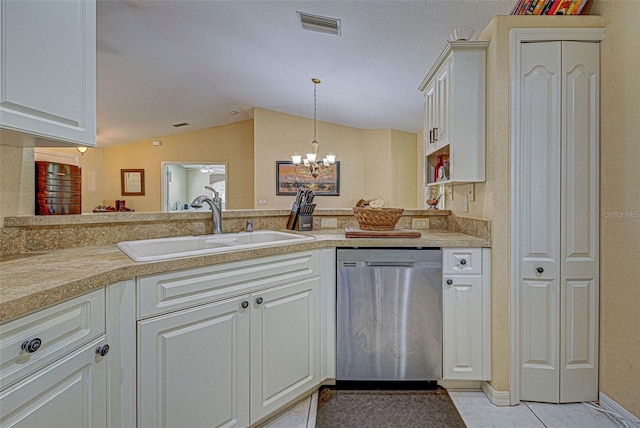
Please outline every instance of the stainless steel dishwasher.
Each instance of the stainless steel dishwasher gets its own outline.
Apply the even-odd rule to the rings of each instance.
[[[434,381],[442,378],[442,251],[438,249],[337,249],[337,381]]]

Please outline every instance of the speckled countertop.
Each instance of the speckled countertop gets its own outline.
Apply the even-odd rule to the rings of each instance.
[[[292,245],[274,246],[248,250],[230,251],[225,253],[152,262],[134,262],[114,245],[72,248],[19,254],[0,258],[0,323],[116,282],[138,276],[198,267],[214,264],[314,249],[349,246],[366,247],[490,247],[489,240],[449,231],[424,231],[421,238],[346,238],[342,229],[307,233],[317,239]]]

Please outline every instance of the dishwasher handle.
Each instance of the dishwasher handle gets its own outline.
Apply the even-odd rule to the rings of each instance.
[[[415,267],[417,262],[402,261],[369,261],[364,263],[368,267]]]

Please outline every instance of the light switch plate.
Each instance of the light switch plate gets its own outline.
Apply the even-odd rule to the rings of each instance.
[[[338,227],[337,224],[337,218],[328,218],[322,217],[320,227],[321,225],[321,229],[335,229]]]

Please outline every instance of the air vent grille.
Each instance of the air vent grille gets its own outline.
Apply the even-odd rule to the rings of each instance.
[[[190,123],[183,122],[181,123],[177,123],[172,125],[172,126],[177,128],[178,127],[182,127],[190,125],[188,124]]]
[[[306,30],[320,32],[335,35],[340,35],[340,20],[335,18],[326,17],[299,12],[297,12],[299,17],[302,28]]]

